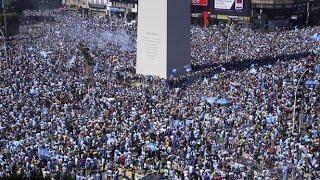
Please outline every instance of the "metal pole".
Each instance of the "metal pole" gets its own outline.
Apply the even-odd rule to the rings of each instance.
[[[229,35],[232,30],[234,24],[233,23],[232,21],[229,26],[228,24],[228,27],[227,40],[227,45],[226,52],[227,50],[226,54],[228,58],[229,55]]]
[[[230,21],[226,26],[227,26],[227,31],[228,29],[227,33],[226,44],[226,62],[228,60],[229,52],[229,34],[231,30],[231,25],[229,25]]]
[[[307,26],[309,22],[310,10],[310,4],[311,3],[307,2],[307,13],[306,24]]]
[[[2,35],[4,43],[5,53],[6,59],[8,62],[8,55],[7,50],[6,39],[2,30],[0,28],[1,37]]]
[[[5,0],[2,0],[2,8],[3,10],[4,22],[5,34],[7,34],[7,29],[6,16],[5,4]]]
[[[250,25],[250,29],[252,29],[253,19],[254,19],[253,16],[253,7],[251,7],[251,14]]]
[[[263,13],[262,7],[262,3],[260,3],[260,30],[262,27],[262,11]]]
[[[226,47],[226,60],[228,58],[229,50],[229,28],[228,30],[227,37],[226,44],[227,42]]]
[[[300,113],[299,117],[298,130],[299,137],[300,137],[301,131],[301,118],[303,117]]]
[[[304,72],[300,77],[297,83],[295,91],[294,104],[293,109],[294,107],[293,111],[293,115],[292,124],[293,122],[292,127],[292,133],[294,133],[295,123],[296,115],[296,111],[297,95],[298,90],[301,80],[305,74],[310,70],[308,69],[304,71]]]

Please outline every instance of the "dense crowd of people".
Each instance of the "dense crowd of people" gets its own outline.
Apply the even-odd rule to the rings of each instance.
[[[282,29],[272,32],[255,31],[246,29],[245,28],[239,29],[230,25],[226,25],[224,26],[213,26],[205,29],[200,27],[191,29],[192,36],[197,38],[192,38],[192,56],[194,59],[194,64],[200,64],[221,63],[229,61],[233,58],[240,61],[247,59],[259,59],[268,56],[277,56],[285,54],[292,54],[299,53],[303,51],[314,51],[319,52],[320,50],[318,42],[309,40],[311,36],[319,32],[319,28],[315,27],[309,27],[301,29],[286,30]]]
[[[320,146],[319,142],[320,98],[320,42],[312,39],[313,34],[320,33],[320,27],[308,27],[301,29],[265,33],[231,27],[191,27],[192,66],[200,65],[206,67],[213,63],[219,65],[217,71],[207,76],[205,69],[197,69],[190,73],[187,81],[178,82],[179,86],[168,86],[165,80],[151,76],[135,75],[135,60],[136,26],[126,25],[122,19],[89,18],[63,13],[57,10],[49,11],[26,11],[24,16],[53,16],[55,21],[24,25],[10,43],[12,50],[10,57],[1,56],[0,87],[0,178],[17,173],[29,178],[34,174],[41,174],[45,177],[59,177],[70,175],[77,179],[115,179],[126,176],[130,170],[132,180],[151,173],[171,179],[246,179],[275,177],[285,179],[315,179],[320,177]],[[95,63],[93,70],[93,82],[88,82],[85,60],[79,51],[78,43],[87,44]],[[265,56],[277,58],[274,62],[260,64]],[[235,68],[231,68],[230,62],[237,63]],[[304,54],[297,56],[290,56],[293,54]],[[250,64],[244,59],[251,59]],[[198,74],[195,80],[193,74]]]

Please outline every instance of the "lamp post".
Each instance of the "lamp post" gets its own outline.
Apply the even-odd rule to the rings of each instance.
[[[6,16],[5,4],[5,0],[2,0],[2,7],[4,20],[4,24],[5,34],[7,33],[7,29]]]
[[[2,35],[3,39],[5,51],[6,60],[8,61],[8,56],[6,43],[6,39],[2,30],[0,28],[1,37]]]
[[[308,0],[307,5],[307,15],[306,20],[306,24],[307,26],[309,22],[310,10],[310,3]]]
[[[263,14],[262,6],[262,2],[261,0],[260,7],[260,30],[262,27],[262,12]]]
[[[226,60],[227,60],[229,53],[229,28],[228,30],[226,42]],[[226,27],[231,28],[229,26]]]
[[[232,26],[233,28],[233,23],[232,21],[230,25],[228,24],[226,25],[228,29],[226,40],[226,62],[228,60],[227,57],[228,59],[229,53],[229,34],[231,31]]]
[[[293,115],[292,124],[293,122],[292,127],[292,133],[294,133],[295,127],[296,111],[297,95],[300,83],[305,74],[310,71],[308,68],[307,71],[306,69],[300,77],[298,81],[296,86],[294,98]],[[302,118],[299,118],[299,133],[300,131],[300,124],[301,126],[300,119]]]

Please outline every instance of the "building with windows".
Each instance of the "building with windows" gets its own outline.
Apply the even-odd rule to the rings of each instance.
[[[89,12],[90,15],[97,16],[107,16],[108,14],[108,8],[110,4],[109,0],[88,0]]]
[[[191,3],[191,20],[192,24],[194,24],[208,26],[210,21],[210,12],[211,2],[213,1],[205,0],[192,0]]]
[[[117,15],[121,17],[125,17],[129,21],[133,20],[137,18],[138,8],[138,0],[110,0],[111,4],[110,5],[110,14]]]
[[[193,24],[202,24],[206,26],[211,23],[226,22],[230,21],[237,22],[237,24],[250,24],[251,16],[251,0],[192,0],[191,9],[191,19]]]
[[[138,8],[137,3],[138,5],[138,0],[63,0],[63,4],[67,6],[69,11],[76,11],[82,13],[86,15],[101,16],[107,16],[116,15],[121,17],[125,17],[129,20],[136,19],[137,17]]]
[[[244,25],[246,26],[250,24],[252,7],[251,0],[232,0],[228,1],[222,0],[212,0],[211,13],[212,11],[212,18],[220,22],[226,22],[231,21],[235,23]]]
[[[261,28],[266,28],[283,27],[307,25],[318,20],[317,15],[319,15],[319,7],[320,0],[252,0],[252,10],[253,26]]]
[[[108,0],[63,0],[62,4],[66,5],[69,11],[72,11],[81,13],[85,15],[100,15],[105,16],[107,11],[107,6]]]
[[[81,8],[82,0],[62,0],[62,4],[67,7],[68,11],[72,12],[76,12],[80,10]]]
[[[249,26],[253,28],[267,28],[271,29],[277,27],[288,27],[305,25],[319,22],[320,18],[320,0],[192,0],[191,9],[191,19],[194,24],[202,24],[206,25],[208,15],[209,13],[209,22],[215,23],[218,22],[229,22],[231,21],[237,24],[242,24],[245,26]]]
[[[105,16],[106,14],[108,0],[63,0],[63,2],[62,2],[68,9],[68,11],[81,13],[85,15],[98,15]]]
[[[242,24],[245,26],[249,26],[253,28],[267,28],[271,29],[277,27],[289,27],[309,24],[313,24],[320,21],[320,0],[191,0],[191,20],[193,24],[199,24],[207,26],[212,23],[221,22],[229,22],[231,21],[237,24]],[[138,9],[138,0],[62,0],[62,3],[66,5],[69,11],[79,12],[86,15],[107,16],[114,16],[123,17],[130,21],[137,19]]]

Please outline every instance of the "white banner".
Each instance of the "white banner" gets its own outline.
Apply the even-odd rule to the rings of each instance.
[[[215,7],[213,8],[218,9],[230,10],[231,9],[233,4],[234,4],[235,0],[215,0]]]

